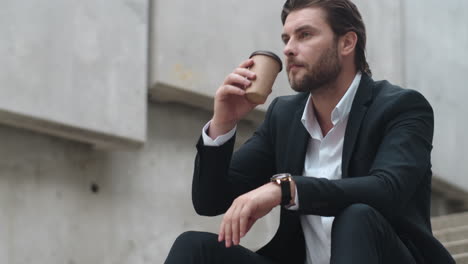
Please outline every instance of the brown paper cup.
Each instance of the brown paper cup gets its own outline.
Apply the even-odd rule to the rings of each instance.
[[[264,104],[268,96],[272,91],[272,87],[275,80],[278,74],[282,69],[282,64],[281,60],[278,56],[271,52],[265,51],[256,51],[251,54],[250,58],[253,58],[255,64],[249,69],[256,73],[256,79],[252,83],[250,87],[246,89],[246,98],[251,102],[257,104]]]

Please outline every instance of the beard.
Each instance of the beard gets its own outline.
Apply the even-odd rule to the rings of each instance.
[[[288,75],[289,82],[293,90],[297,92],[311,92],[320,90],[325,88],[331,83],[336,80],[337,77],[340,73],[342,68],[338,54],[338,44],[336,40],[334,43],[335,44],[326,49],[325,52],[321,54],[318,60],[314,65],[304,64],[304,67],[307,71],[303,77],[294,79],[291,75]]]

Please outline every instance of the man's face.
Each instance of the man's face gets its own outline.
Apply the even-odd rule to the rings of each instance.
[[[341,61],[338,52],[338,42],[336,37],[326,20],[324,11],[319,8],[305,8],[300,10],[294,11],[289,14],[284,24],[282,38],[285,44],[284,53],[286,57],[287,71],[288,78],[291,85],[294,90],[300,92],[311,92],[319,89],[334,81],[341,72]]]

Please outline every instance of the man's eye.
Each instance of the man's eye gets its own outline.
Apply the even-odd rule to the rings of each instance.
[[[301,38],[306,38],[311,36],[311,33],[309,32],[302,32],[300,35]]]

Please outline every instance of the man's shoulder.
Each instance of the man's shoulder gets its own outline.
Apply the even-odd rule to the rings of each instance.
[[[418,91],[413,89],[405,88],[398,85],[393,84],[386,80],[379,81],[375,81],[373,84],[374,104],[381,105],[385,105],[392,104],[403,101],[406,102],[413,100],[425,103],[425,104],[429,104],[425,97]]]
[[[300,118],[305,107],[307,100],[309,96],[309,93],[298,93],[293,95],[279,96],[274,99],[270,105],[266,116],[266,120],[274,123],[281,124],[290,123],[294,117]]]

